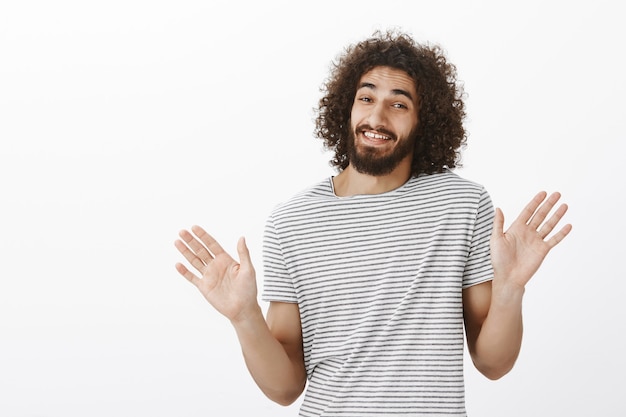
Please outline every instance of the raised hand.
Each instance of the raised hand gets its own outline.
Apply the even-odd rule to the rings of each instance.
[[[539,268],[549,251],[565,238],[572,228],[571,224],[566,224],[556,233],[548,238],[568,209],[566,204],[561,204],[547,220],[546,219],[561,196],[558,192],[552,194],[547,198],[547,192],[540,192],[527,205],[505,233],[503,229],[504,217],[501,209],[496,209],[493,232],[491,238],[491,254],[495,277],[494,284],[512,284],[523,288]]]
[[[181,263],[176,263],[176,268],[179,273],[198,288],[203,295],[215,309],[232,321],[240,320],[248,313],[258,310],[256,278],[255,271],[244,239],[240,238],[237,249],[241,264],[231,257],[218,243],[215,239],[199,226],[192,226],[191,231],[183,230],[179,233],[181,239],[175,240],[175,246],[191,265],[199,274],[198,276]]]

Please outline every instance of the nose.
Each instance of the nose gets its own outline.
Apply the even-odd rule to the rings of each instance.
[[[374,105],[370,107],[370,112],[368,115],[367,122],[373,129],[377,129],[386,125],[387,117],[386,113],[386,109],[383,103],[379,102],[374,104]]]

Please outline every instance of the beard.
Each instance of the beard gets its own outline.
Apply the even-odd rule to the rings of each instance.
[[[347,151],[349,162],[357,172],[364,174],[375,176],[382,176],[391,173],[400,163],[404,159],[414,151],[415,135],[413,131],[408,138],[402,139],[398,139],[396,135],[388,131],[381,131],[380,133],[390,136],[392,141],[398,142],[396,147],[390,153],[386,154],[376,147],[362,145],[356,146],[356,133],[369,128],[368,126],[361,126],[349,131]]]

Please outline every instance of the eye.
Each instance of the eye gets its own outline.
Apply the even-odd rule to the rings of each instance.
[[[400,103],[395,103],[392,105],[394,108],[401,109],[408,109],[408,106],[404,105],[406,104]]]
[[[368,103],[372,102],[372,99],[370,97],[364,96],[362,97],[361,97],[357,100]]]

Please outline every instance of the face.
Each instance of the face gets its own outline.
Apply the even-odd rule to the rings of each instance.
[[[406,164],[410,167],[413,154],[415,135],[418,124],[418,99],[414,81],[406,72],[389,67],[376,67],[363,75],[359,81],[351,113],[351,133],[348,139],[348,154],[350,163],[358,172],[376,176],[389,174],[401,164]]]

